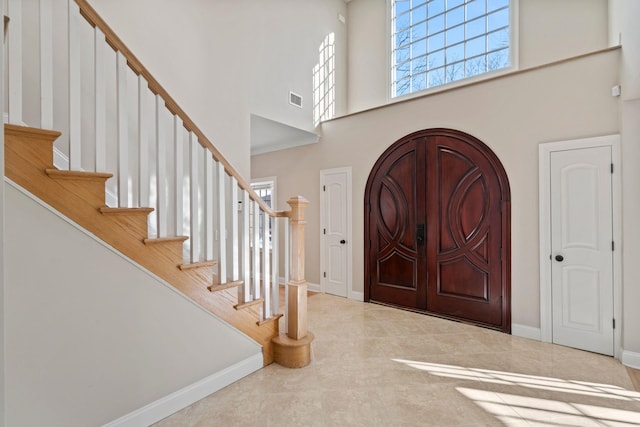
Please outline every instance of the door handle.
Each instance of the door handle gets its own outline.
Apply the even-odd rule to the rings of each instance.
[[[556,255],[555,258],[556,261],[561,262],[565,259],[564,258],[562,255]]]
[[[346,240],[342,239],[344,240],[340,240],[340,244],[346,244]]]
[[[418,224],[417,227],[416,238],[418,246],[419,245],[423,245],[425,236],[425,225],[423,224]]]

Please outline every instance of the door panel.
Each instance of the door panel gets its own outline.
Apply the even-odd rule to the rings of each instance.
[[[460,132],[443,129],[416,132],[396,142],[380,158],[371,172],[365,194],[367,208],[365,212],[365,276],[368,281],[365,291],[365,300],[372,300],[430,312],[510,331],[508,307],[508,279],[509,234],[508,208],[503,212],[503,202],[508,207],[509,190],[506,175],[494,154],[478,140]]]
[[[611,147],[596,147],[584,149],[552,152],[550,161],[551,173],[552,287],[553,342],[609,355],[613,355],[613,281],[612,224],[611,161]]]

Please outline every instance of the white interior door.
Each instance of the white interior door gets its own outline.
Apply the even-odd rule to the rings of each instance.
[[[324,292],[348,298],[351,278],[351,185],[351,168],[340,168],[321,171],[321,261],[322,274],[321,279],[321,288]]]
[[[552,342],[608,355],[614,354],[613,295],[613,259],[611,147],[604,146],[570,150],[550,152],[551,235],[552,323]]]

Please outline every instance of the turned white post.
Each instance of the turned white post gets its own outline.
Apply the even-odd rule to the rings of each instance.
[[[301,196],[296,196],[289,199],[287,203],[291,206],[290,221],[291,254],[292,258],[291,263],[291,275],[289,283],[288,296],[288,325],[287,336],[292,339],[298,340],[307,336],[307,282],[305,279],[304,262],[305,264],[305,227],[306,223],[304,215],[309,201]]]

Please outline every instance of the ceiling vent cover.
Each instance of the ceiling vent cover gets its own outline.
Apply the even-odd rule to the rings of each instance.
[[[292,92],[289,92],[289,102],[290,104],[300,108],[302,108],[302,97],[299,95]]]

